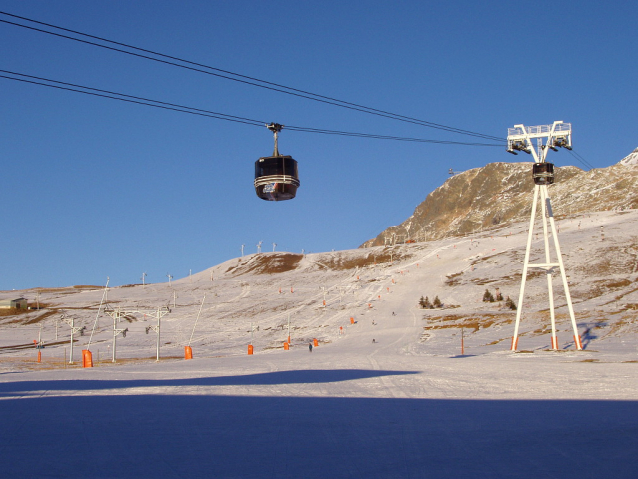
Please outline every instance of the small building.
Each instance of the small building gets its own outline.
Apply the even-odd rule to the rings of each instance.
[[[0,300],[0,309],[8,309],[12,308],[19,309],[28,309],[28,303],[27,299],[23,298],[18,298],[16,299],[10,299]]]

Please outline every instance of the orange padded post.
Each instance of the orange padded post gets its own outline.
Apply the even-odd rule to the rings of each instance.
[[[284,342],[284,350],[289,350],[289,344],[288,342]]]
[[[41,361],[41,351],[38,351],[37,362],[40,363]]]
[[[93,367],[92,356],[92,354],[90,350],[82,350],[82,356],[83,366],[84,368],[88,368]]]
[[[350,317],[350,320],[351,324],[354,324],[355,322],[353,317]]]
[[[253,355],[253,346],[254,345],[250,344],[248,346],[248,355]]]
[[[316,347],[318,346],[318,341],[315,337],[313,340],[313,344],[315,348]]]
[[[188,360],[193,358],[192,353],[192,348],[189,346],[185,346],[185,359]]]

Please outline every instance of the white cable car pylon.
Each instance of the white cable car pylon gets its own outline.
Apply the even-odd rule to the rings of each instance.
[[[512,338],[511,350],[516,352],[518,344],[518,333],[524,302],[524,294],[528,268],[536,268],[544,270],[546,274],[549,297],[550,316],[552,332],[551,337],[552,350],[558,350],[558,341],[556,333],[555,316],[552,280],[552,273],[555,268],[559,268],[563,284],[568,309],[573,329],[574,342],[577,349],[582,351],[582,345],[578,332],[566,275],[547,187],[554,182],[554,164],[545,162],[549,149],[557,152],[557,147],[564,147],[571,150],[571,124],[556,120],[552,125],[545,125],[529,127],[522,125],[516,125],[508,130],[508,152],[515,154],[518,150],[533,155],[535,162],[533,169],[533,178],[535,183],[533,201],[525,256],[524,261],[514,334]],[[545,263],[530,263],[529,261],[539,196],[541,200],[541,213],[543,224],[543,233],[545,256]],[[551,230],[557,260],[552,262],[549,248],[548,219]],[[536,150],[532,143],[532,139],[536,139],[537,146]]]

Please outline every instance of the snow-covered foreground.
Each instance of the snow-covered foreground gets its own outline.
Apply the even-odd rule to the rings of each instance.
[[[130,328],[126,338],[118,337],[116,365],[105,359],[113,321],[102,313],[91,344],[96,368],[62,367],[63,348],[69,345],[69,327],[59,329],[60,345],[54,345],[54,318],[62,308],[88,329],[75,345],[76,364],[80,349],[86,348],[103,291],[42,291],[40,300],[56,313],[43,318],[43,363],[34,363],[36,351],[19,348],[38,336],[38,311],[0,321],[0,413],[2,420],[1,476],[76,477],[452,477],[635,477],[638,464],[638,392],[635,303],[635,269],[621,260],[638,235],[638,211],[622,215],[607,213],[561,222],[561,242],[566,258],[581,335],[587,334],[586,350],[575,352],[562,294],[557,295],[560,352],[548,351],[545,277],[531,279],[521,327],[520,353],[509,352],[514,313],[480,300],[485,289],[497,287],[517,301],[517,278],[525,241],[524,224],[467,238],[394,248],[391,263],[384,248],[310,255],[298,259],[266,254],[235,260],[171,284],[127,287],[109,290],[111,308],[148,309],[171,303],[171,312],[162,319],[162,361],[154,362],[156,334],[144,330],[156,320],[134,316],[117,325]],[[415,306],[421,295],[439,296],[448,309],[422,311]],[[169,359],[182,353],[192,334],[193,360]],[[282,350],[290,312],[292,349]],[[245,354],[253,322],[255,355]],[[308,342],[317,337],[319,345],[309,352]],[[600,225],[605,227],[606,240],[600,240]],[[194,325],[205,293],[199,324]],[[465,355],[460,355],[462,326]]]

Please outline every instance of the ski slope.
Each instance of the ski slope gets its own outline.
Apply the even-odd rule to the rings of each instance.
[[[560,351],[551,351],[545,277],[530,277],[523,306],[519,352],[509,351],[515,313],[498,303],[483,303],[483,291],[496,288],[517,302],[527,225],[523,224],[435,242],[305,255],[266,253],[234,259],[189,277],[168,283],[109,288],[105,303],[109,310],[142,311],[115,325],[130,331],[117,339],[117,362],[112,363],[113,318],[103,313],[104,288],[65,288],[39,291],[46,309],[0,320],[0,385],[3,476],[34,475],[41,477],[272,477],[297,476],[322,477],[635,477],[638,422],[638,389],[636,335],[637,274],[633,248],[638,234],[638,211],[600,213],[557,221],[580,334],[588,333],[585,350],[576,352],[559,279],[555,281]],[[59,322],[55,341],[55,320],[63,314],[87,329],[74,345],[75,365],[68,365],[70,326]],[[161,361],[155,362],[156,334],[145,329],[156,322],[149,313],[167,305],[172,310],[161,319]],[[417,306],[420,296],[440,297],[444,308],[424,311]],[[80,350],[90,346],[96,367],[81,369]],[[40,335],[45,343],[40,364],[35,348],[21,349]],[[195,359],[184,361],[184,346],[191,345]],[[291,349],[283,350],[290,320]],[[34,302],[36,290],[17,292]],[[252,332],[255,355],[246,355]],[[15,292],[0,292],[1,299],[17,296]],[[308,343],[316,338],[319,345],[309,352]]]

